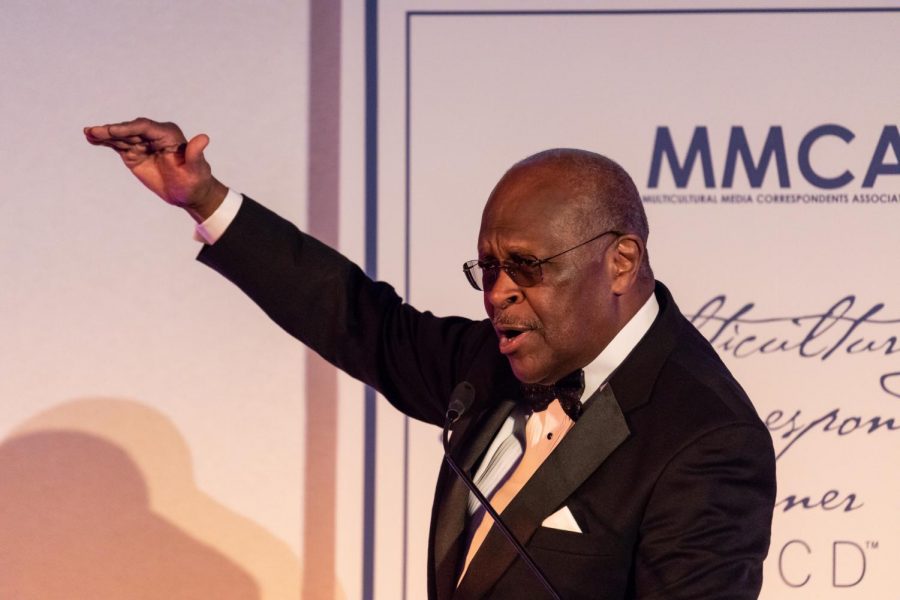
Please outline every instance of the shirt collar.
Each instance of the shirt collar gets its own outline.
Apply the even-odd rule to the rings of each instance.
[[[610,376],[636,346],[650,328],[659,312],[659,305],[655,295],[651,293],[648,299],[638,311],[614,337],[595,359],[584,368],[585,378],[585,389],[582,399],[589,398]]]

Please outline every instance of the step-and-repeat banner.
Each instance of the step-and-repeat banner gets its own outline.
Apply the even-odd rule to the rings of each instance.
[[[900,401],[900,234],[900,68],[897,63],[900,14],[895,10],[849,11],[838,7],[711,9],[703,3],[667,5],[665,10],[631,5],[620,11],[597,3],[569,12],[553,4],[536,2],[490,11],[439,5],[394,7],[384,2],[379,15],[379,274],[395,283],[415,306],[441,313],[482,317],[481,297],[465,283],[459,266],[474,255],[482,203],[506,168],[527,155],[549,147],[578,147],[608,155],[629,170],[641,191],[650,222],[649,252],[657,278],[669,285],[680,308],[709,339],[746,389],[771,432],[777,453],[778,490],[771,549],[765,568],[764,598],[897,598],[900,554],[897,412]],[[381,435],[409,441],[384,449],[377,461],[387,480],[376,495],[384,513],[377,550],[389,558],[375,560],[384,579],[402,563],[407,598],[422,597],[430,499],[441,454],[435,429],[404,421],[385,408],[379,415]],[[397,539],[396,514],[403,506],[405,539]]]

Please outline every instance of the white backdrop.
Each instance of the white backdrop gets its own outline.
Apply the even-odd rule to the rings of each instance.
[[[0,10],[0,113],[4,114],[0,144],[0,273],[0,471],[0,597],[20,599],[24,584],[38,599],[180,597],[299,598],[303,501],[303,349],[278,330],[227,282],[192,259],[200,247],[192,238],[193,222],[181,211],[167,207],[135,182],[113,152],[86,144],[81,127],[141,115],[181,123],[189,136],[205,131],[213,139],[207,154],[221,180],[265,199],[270,206],[302,224],[306,176],[307,2],[271,3],[263,11],[253,2],[189,0],[143,3],[10,0]],[[148,503],[129,510],[120,497],[143,487]],[[97,524],[79,515],[89,506],[102,507],[110,519]],[[134,532],[125,536],[113,517],[127,514]],[[55,471],[69,456],[79,461],[64,473]],[[190,569],[190,584],[172,583]],[[237,579],[251,583],[223,590]],[[41,492],[26,496],[30,482]]]

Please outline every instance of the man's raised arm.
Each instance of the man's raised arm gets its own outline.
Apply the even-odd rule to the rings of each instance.
[[[210,166],[202,153],[210,141],[208,135],[200,134],[188,141],[179,127],[173,123],[159,123],[143,117],[127,122],[86,127],[83,132],[90,144],[111,147],[119,154],[125,164],[142,183],[166,202],[184,209],[199,223],[207,219],[223,201],[227,192],[227,187],[213,177]]]

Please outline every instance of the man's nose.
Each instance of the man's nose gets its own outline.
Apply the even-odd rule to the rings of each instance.
[[[491,287],[485,292],[488,302],[495,308],[501,309],[517,303],[522,300],[523,296],[520,286],[516,284],[505,270],[500,269],[496,279]]]

